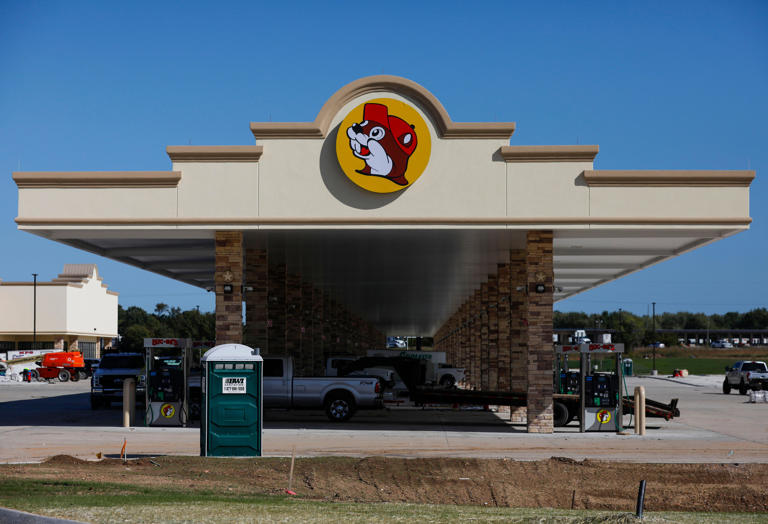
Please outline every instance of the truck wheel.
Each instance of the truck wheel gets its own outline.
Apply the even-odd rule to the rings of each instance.
[[[553,406],[553,422],[555,427],[563,427],[567,425],[570,421],[572,417],[571,417],[567,406],[560,402],[555,402]]]
[[[61,382],[65,382],[69,381],[71,377],[70,372],[65,369],[63,369],[59,371],[58,376],[58,380]]]
[[[748,390],[748,386],[742,381],[739,385],[739,393],[742,395],[746,395]]]
[[[41,381],[39,373],[36,369],[34,369],[30,371],[31,379],[32,380],[37,381]]]
[[[439,383],[442,386],[446,388],[451,388],[455,386],[456,382],[455,377],[452,375],[448,374],[441,376]]]
[[[79,370],[78,369],[77,374],[80,380],[84,380],[87,379],[87,373],[83,370]]]
[[[348,420],[354,412],[354,401],[349,394],[343,393],[329,395],[325,403],[326,416],[333,422],[342,422]]]
[[[722,390],[724,394],[729,394],[731,391],[731,387],[727,379],[728,378],[726,378],[723,383]]]

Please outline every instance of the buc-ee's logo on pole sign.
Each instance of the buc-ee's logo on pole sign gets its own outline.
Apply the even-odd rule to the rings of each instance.
[[[381,98],[368,101],[354,108],[340,124],[336,144],[337,157],[342,170],[352,182],[369,191],[380,193],[387,193],[399,191],[413,184],[424,171],[430,159],[431,145],[429,130],[423,118],[413,107],[402,101],[385,98]]]

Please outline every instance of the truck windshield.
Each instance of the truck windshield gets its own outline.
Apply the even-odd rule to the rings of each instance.
[[[122,368],[131,369],[142,368],[144,365],[144,359],[138,355],[132,355],[130,356],[107,356],[103,357],[99,365],[100,368],[105,369],[118,369]]]
[[[766,364],[759,362],[745,362],[742,366],[742,371],[761,372],[766,372]]]

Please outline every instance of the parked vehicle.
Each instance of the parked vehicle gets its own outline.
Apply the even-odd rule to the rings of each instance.
[[[729,349],[733,348],[733,344],[730,342],[726,340],[719,340],[721,341],[716,341],[711,343],[711,347],[714,348]]]
[[[768,372],[748,372],[749,383],[749,387],[754,391],[764,390],[768,390]]]
[[[137,353],[108,353],[102,357],[97,368],[91,378],[91,409],[98,409],[102,407],[108,407],[112,401],[122,400],[123,388],[123,381],[127,378],[132,378],[136,380],[136,396],[137,402],[144,402],[146,380],[144,355]]]
[[[448,364],[438,364],[438,377],[439,375],[438,383],[442,386],[448,388],[456,387],[457,384],[465,379],[465,369],[453,367]]]
[[[83,358],[81,352],[56,352],[44,354],[42,359],[34,363],[39,367],[31,370],[32,379],[53,379],[58,378],[60,382],[75,381],[87,378],[86,366]]]
[[[378,378],[369,376],[349,377],[294,377],[294,361],[289,357],[276,357],[264,356],[263,372],[263,404],[265,408],[324,409],[328,418],[335,422],[347,421],[359,409],[378,409],[383,407],[382,387]]]
[[[726,374],[722,388],[724,394],[729,394],[732,388],[738,388],[740,395],[746,395],[750,387],[750,379],[752,374],[756,373],[760,374],[764,373],[768,373],[768,368],[765,362],[759,361],[738,361],[731,367],[725,367]]]

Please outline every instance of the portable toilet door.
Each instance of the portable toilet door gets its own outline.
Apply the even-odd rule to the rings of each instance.
[[[239,344],[223,344],[215,347],[206,352],[201,359],[203,369],[201,423],[201,456],[262,456],[262,392],[263,360],[258,350]]]

